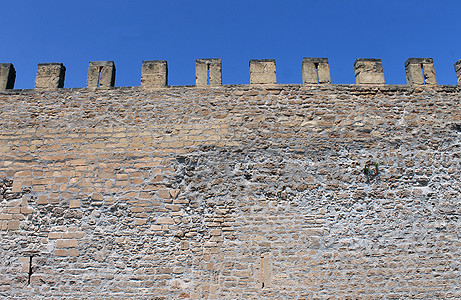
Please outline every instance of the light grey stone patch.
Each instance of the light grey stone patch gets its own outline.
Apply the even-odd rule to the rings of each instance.
[[[115,75],[116,71],[114,61],[94,61],[89,63],[87,82],[87,88],[106,88],[114,87],[115,83]]]
[[[330,72],[328,58],[324,58],[304,57],[302,65],[302,74],[303,84],[327,84],[331,83]]]
[[[210,59],[196,59],[196,86],[222,86],[222,64],[221,59],[217,58]]]
[[[37,69],[37,74],[35,82],[35,89],[42,90],[52,90],[65,87],[64,86],[65,73],[66,69],[62,63],[39,63]]]
[[[383,84],[385,83],[382,64],[381,59],[368,59],[360,58],[355,61],[354,65],[356,81],[357,84]]]
[[[11,63],[0,63],[0,90],[11,89],[13,89],[16,75],[15,69],[13,64]]]
[[[250,60],[249,64],[250,66],[250,84],[276,84],[276,66],[275,59],[264,59],[260,60]]]
[[[409,58],[405,63],[405,69],[407,81],[407,85],[437,85],[434,66],[432,58]]]
[[[160,88],[168,86],[168,66],[166,60],[154,60],[152,61],[143,61],[142,67],[141,84],[141,88],[144,89]]]

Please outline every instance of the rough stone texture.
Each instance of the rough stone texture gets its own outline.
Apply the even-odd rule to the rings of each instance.
[[[249,64],[250,68],[250,84],[276,84],[276,65],[274,59],[264,59],[260,60],[250,60]]]
[[[115,83],[115,76],[116,72],[115,65],[113,61],[95,61],[89,63],[87,82],[87,88],[100,88],[105,89],[109,88],[114,87]]]
[[[302,74],[303,84],[327,84],[331,83],[330,75],[330,71],[328,62],[328,58],[320,58],[304,57],[302,64]]]
[[[13,64],[11,63],[0,63],[0,90],[11,89],[15,88],[14,87],[15,80],[16,76],[16,72]]]
[[[435,86],[279,85],[257,86],[242,85],[208,89],[189,87],[172,87],[150,91],[139,88],[116,88],[108,90],[64,89],[53,91],[16,90],[0,93],[0,274],[0,296],[10,299],[97,298],[184,299],[461,299],[460,273],[461,145],[461,88],[456,86]]]
[[[201,87],[206,86],[222,86],[222,64],[221,59],[214,58],[216,59],[196,59],[196,85]]]
[[[354,66],[356,81],[357,84],[385,84],[382,64],[381,59],[370,59],[360,58],[355,61]]]
[[[435,70],[432,58],[409,58],[405,63],[405,67],[407,82],[408,85],[437,85],[436,77],[435,74]]]
[[[168,70],[167,61],[163,60],[155,60],[153,61],[143,61],[142,65],[141,86],[142,89],[149,89],[162,88],[168,86]]]
[[[457,85],[461,85],[461,59],[457,61],[454,65],[457,78]]]
[[[53,90],[59,88],[64,88],[65,73],[66,69],[62,63],[42,63],[38,65],[37,70],[37,74],[35,82],[35,89],[42,90]]]

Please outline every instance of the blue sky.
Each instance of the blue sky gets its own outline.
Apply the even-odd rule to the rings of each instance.
[[[223,84],[249,84],[249,59],[276,58],[278,83],[301,83],[301,63],[303,57],[329,57],[332,82],[340,84],[355,83],[353,64],[356,58],[382,58],[386,84],[405,84],[404,61],[410,57],[433,57],[438,84],[457,84],[453,65],[461,56],[461,41],[459,37],[461,0],[426,0],[348,1],[328,0],[280,1],[238,0],[230,1],[188,0],[147,1],[91,0],[70,1],[4,0],[0,12],[0,27],[4,31],[0,50],[0,62],[13,62],[17,73],[15,88],[33,88],[37,64],[47,62],[63,62],[67,69],[65,87],[85,87],[89,61],[114,60],[117,69],[116,86],[139,86],[142,60],[167,60],[169,67],[169,85],[195,85],[195,58],[223,58]]]

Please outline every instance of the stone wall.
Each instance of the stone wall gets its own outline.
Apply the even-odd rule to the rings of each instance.
[[[461,127],[460,88],[455,86],[320,85],[311,86],[291,85],[196,87],[170,87],[147,91],[139,87],[98,89],[16,90],[0,92],[0,295],[9,298],[105,298],[128,297],[143,299],[362,299],[461,299],[460,277]]]

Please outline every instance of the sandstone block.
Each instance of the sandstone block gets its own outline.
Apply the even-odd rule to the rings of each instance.
[[[180,244],[180,248],[181,250],[185,250],[189,249],[189,242],[187,241],[181,241]]]
[[[152,89],[166,87],[168,84],[168,70],[167,61],[163,60],[155,60],[153,61],[143,61],[142,65],[141,86],[142,89]]]
[[[8,229],[8,221],[6,220],[2,220],[0,226],[1,224],[1,230],[3,231]]]
[[[168,199],[170,198],[170,194],[168,190],[159,190],[158,193],[158,197],[164,199]]]
[[[147,219],[140,218],[136,218],[135,221],[135,225],[144,225],[147,221]]]
[[[59,248],[65,248],[69,247],[69,240],[67,239],[58,239],[56,242],[56,247]]]
[[[356,81],[357,84],[385,84],[383,70],[381,59],[368,59],[360,58],[355,61],[354,65]]]
[[[264,59],[260,60],[250,60],[249,64],[250,68],[250,84],[276,84],[276,64],[274,59]]]
[[[17,230],[19,229],[20,221],[18,220],[9,220],[8,223],[8,230]]]
[[[79,208],[80,206],[80,200],[72,199],[69,202],[69,208]]]
[[[180,191],[179,189],[173,189],[169,191],[171,198],[176,199]]]
[[[78,256],[79,255],[79,251],[77,249],[71,248],[72,249],[68,249],[68,255],[72,257]]]
[[[405,69],[407,81],[407,85],[437,85],[434,66],[432,58],[409,58],[405,63]]]
[[[151,231],[160,231],[162,230],[162,226],[158,225],[151,225],[150,228]]]
[[[12,214],[6,214],[2,213],[1,215],[0,213],[0,220],[10,220],[14,217],[13,216]]]
[[[327,84],[331,83],[330,75],[330,71],[329,67],[328,58],[320,58],[304,57],[302,64],[302,72],[303,84]]]
[[[74,237],[74,232],[72,232],[66,231],[68,232],[63,232],[62,234],[62,238],[66,239],[70,239]]]
[[[0,91],[2,90],[9,89],[13,89],[14,87],[15,80],[16,76],[16,72],[13,64],[11,63],[0,63]]]
[[[93,193],[91,197],[93,199],[91,200],[98,201],[102,201],[104,198],[102,194],[100,193]]]
[[[68,253],[66,249],[56,249],[55,251],[55,255],[58,256],[67,256]]]
[[[37,74],[35,82],[35,88],[39,90],[51,90],[59,88],[63,88],[64,86],[65,73],[66,69],[62,63],[40,63],[37,68]]]
[[[70,240],[69,241],[69,247],[74,248],[78,247],[78,241],[76,239],[72,239]]]
[[[170,218],[166,217],[164,218],[158,218],[157,221],[158,224],[166,224],[170,225],[175,223],[173,218]]]
[[[97,88],[106,89],[114,86],[115,82],[115,71],[116,73],[115,65],[113,61],[94,61],[89,63],[87,82],[87,88]]]
[[[48,204],[48,196],[46,195],[40,195],[37,200],[37,204]]]
[[[210,235],[213,236],[218,236],[222,234],[222,230],[220,229],[213,229],[210,231]]]
[[[84,232],[82,231],[76,231],[75,234],[75,238],[79,239],[83,238],[84,234]]]
[[[62,238],[62,232],[50,232],[48,235],[48,239],[58,239]]]
[[[222,86],[222,66],[221,59],[215,58],[210,59],[196,59],[196,86],[200,87],[207,86]]]

